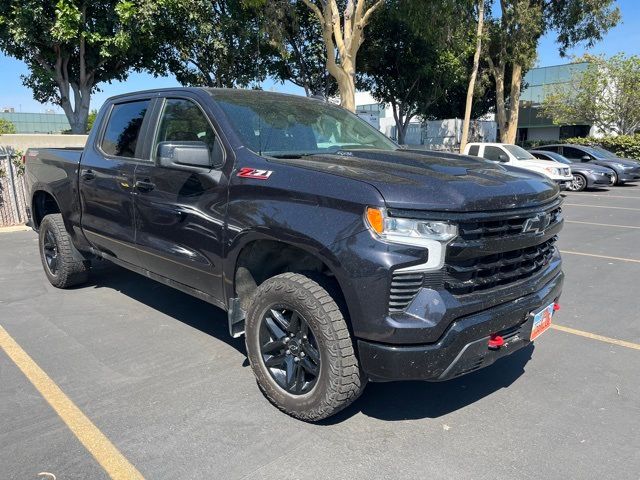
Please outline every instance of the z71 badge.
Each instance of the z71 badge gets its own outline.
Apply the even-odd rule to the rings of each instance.
[[[266,180],[270,177],[273,171],[256,169],[248,167],[244,167],[239,170],[237,177],[248,178]]]

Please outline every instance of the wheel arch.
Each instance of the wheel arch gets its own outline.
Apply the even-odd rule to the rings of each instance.
[[[38,230],[43,219],[47,214],[61,213],[60,205],[54,195],[49,191],[42,188],[38,188],[33,193],[31,201],[31,210],[34,229]]]
[[[311,248],[312,242],[289,242],[267,236],[251,236],[236,249],[236,253],[229,263],[229,269],[227,297],[238,297],[242,309],[246,311],[252,295],[260,284],[269,278],[282,273],[288,272],[305,274],[320,284],[332,294],[342,310],[346,320],[349,325],[349,309],[343,286],[335,267],[337,260],[325,254],[328,252],[318,245],[318,249]]]

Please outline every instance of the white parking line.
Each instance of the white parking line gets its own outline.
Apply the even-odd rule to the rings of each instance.
[[[612,209],[623,210],[636,211],[640,211],[640,208],[620,207],[609,206],[597,205],[581,204],[565,203],[562,205],[569,206],[575,206],[582,207],[595,208]]]
[[[591,222],[577,221],[565,220],[565,223],[581,224],[588,225],[598,226],[611,227],[619,228],[636,229],[640,229],[640,226],[619,225],[615,224],[611,224],[597,223]]]
[[[640,199],[640,195],[614,195],[604,194],[590,193],[586,193],[573,192],[567,196],[575,196],[592,197],[609,198],[636,199]]]
[[[560,250],[561,253],[564,254],[584,256],[613,260],[632,263],[640,263],[640,259],[633,259],[621,257],[608,256],[602,255],[579,252],[564,250]]]

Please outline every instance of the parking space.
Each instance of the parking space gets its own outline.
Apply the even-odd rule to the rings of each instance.
[[[259,392],[245,358],[243,342],[227,337],[225,313],[207,304],[145,278],[110,265],[98,265],[89,286],[63,291],[50,287],[42,271],[33,232],[0,233],[0,325],[127,460],[147,479],[324,479],[472,478],[477,479],[640,478],[640,381],[640,350],[552,329],[531,346],[492,366],[454,381],[436,384],[412,382],[369,385],[361,399],[341,414],[318,425],[302,423],[279,413]],[[553,320],[559,325],[640,345],[637,280],[640,274],[640,188],[626,187],[606,191],[567,194],[564,211],[567,222],[559,243],[564,255],[566,278],[561,310]],[[71,431],[64,413],[58,415],[5,352],[0,352],[0,479],[37,479],[40,472],[51,472],[59,479],[107,479],[108,468]]]

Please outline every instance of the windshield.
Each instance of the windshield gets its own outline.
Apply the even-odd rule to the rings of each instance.
[[[233,128],[246,147],[261,155],[293,157],[323,153],[334,153],[340,150],[365,149],[398,150],[397,145],[367,123],[351,113],[337,106],[306,98],[260,91],[236,90],[210,90],[209,92],[225,113]]]
[[[543,154],[544,155],[541,159],[545,160],[550,159],[550,160],[559,162],[565,164],[569,164],[573,163],[571,160],[557,153],[553,152],[544,151]]]
[[[619,158],[614,154],[604,149],[599,147],[591,147],[590,150],[592,151],[593,155],[597,157],[597,158],[614,159]]]
[[[503,145],[504,149],[506,150],[514,156],[519,160],[536,160],[536,158],[530,153],[521,147],[514,145]]]

